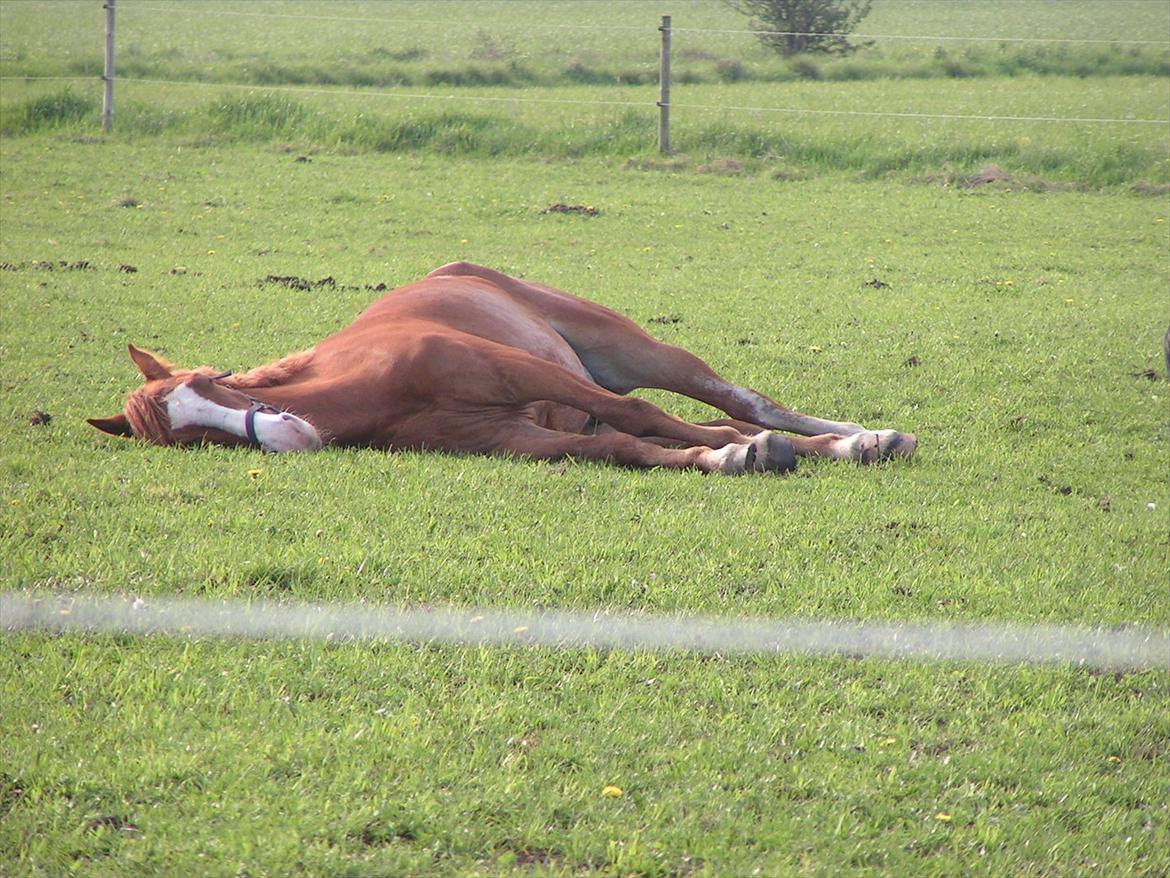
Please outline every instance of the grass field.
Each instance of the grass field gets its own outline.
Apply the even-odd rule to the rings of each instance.
[[[744,31],[748,19],[712,1],[680,3],[674,11],[673,145],[696,165],[731,157],[791,178],[843,172],[879,177],[890,174],[948,172],[973,175],[991,163],[1030,184],[1093,187],[1170,185],[1166,119],[1170,119],[1170,8],[1155,0],[1115,0],[1105,21],[1093,1],[940,4],[915,0],[879,3],[865,24],[874,45],[843,59],[777,57]],[[117,136],[128,140],[165,135],[193,140],[283,141],[298,149],[561,157],[652,155],[655,146],[659,9],[648,3],[476,2],[308,5],[303,3],[126,3],[120,8]],[[74,3],[0,3],[0,133],[10,136],[56,126],[91,133],[99,111],[101,10]]]
[[[963,3],[910,0],[879,1],[859,29],[868,50],[843,59],[809,56],[785,61],[748,34],[750,19],[713,0],[679,0],[666,5],[650,0],[550,2],[546,0],[396,0],[392,3],[336,2],[312,5],[292,0],[191,3],[121,0],[118,10],[120,68],[124,76],[265,84],[303,83],[360,86],[433,85],[632,84],[657,82],[660,16],[671,13],[674,27],[674,72],[681,82],[796,79],[963,78],[1018,74],[1113,75],[1170,73],[1170,54],[1166,42],[1170,11],[1160,0],[1110,0],[1108,15],[1096,0],[985,0]],[[47,0],[38,3],[6,2],[0,9],[4,33],[0,75],[101,75],[102,9],[97,6]],[[1054,37],[1054,42],[1017,42]]]
[[[0,589],[431,606],[596,609],[834,619],[1046,622],[1170,628],[1170,428],[1160,342],[1170,318],[1166,132],[1112,128],[837,122],[804,118],[783,133],[808,153],[750,150],[752,128],[779,139],[772,124],[709,113],[680,132],[687,154],[662,160],[642,138],[653,124],[618,109],[507,106],[458,111],[281,92],[127,86],[122,129],[103,138],[89,107],[24,126],[31,97],[60,94],[60,83],[4,83],[0,99]],[[645,653],[4,634],[0,638],[0,874],[9,875],[1162,875],[1170,871],[1170,672],[835,659],[702,657]],[[730,479],[596,465],[345,451],[290,458],[211,448],[178,451],[102,439],[83,418],[114,413],[137,378],[124,345],[144,345],[179,363],[240,370],[310,344],[352,318],[377,292],[460,257],[546,281],[610,305],[733,377],[806,411],[916,432],[921,448],[914,463],[867,468],[809,462],[790,477]],[[979,104],[968,80],[694,84],[693,102],[751,105],[778,97],[841,106]],[[987,78],[986,87],[1028,114],[1126,112],[1166,119],[1166,78]],[[24,5],[1,3],[2,64],[46,71],[90,33],[68,20],[51,30]],[[390,148],[328,132],[365,114],[378,130],[424,130]],[[596,99],[628,89],[564,84],[527,94]],[[680,416],[712,417],[700,403],[649,394]],[[265,281],[270,274],[332,281],[301,291]],[[597,216],[544,214],[554,202],[595,206]],[[1008,177],[976,186],[967,177],[998,161]],[[873,31],[882,19],[909,4],[874,4]],[[482,142],[441,140],[462,125]]]

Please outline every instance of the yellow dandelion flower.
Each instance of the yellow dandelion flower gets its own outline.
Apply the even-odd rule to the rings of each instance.
[[[606,785],[602,790],[602,796],[609,798],[615,798],[623,796],[623,791],[621,787],[614,785]]]
[[[249,469],[246,474],[253,480],[257,478],[262,473],[262,469]]]
[[[940,822],[949,822],[952,820],[952,816],[948,813],[939,811],[935,816],[934,819]]]

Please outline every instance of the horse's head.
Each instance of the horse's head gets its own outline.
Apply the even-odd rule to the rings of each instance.
[[[107,434],[136,438],[161,445],[204,443],[227,445],[252,445],[274,452],[319,450],[323,444],[316,430],[303,419],[265,404],[224,383],[225,374],[216,374],[211,369],[177,370],[152,355],[131,345],[128,352],[147,382],[129,395],[122,413],[109,418],[88,419],[88,423]]]

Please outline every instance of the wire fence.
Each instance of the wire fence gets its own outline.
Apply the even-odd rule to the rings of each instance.
[[[517,91],[499,95],[370,88],[347,88],[343,86],[216,81],[138,76],[117,76],[118,83],[178,87],[246,89],[312,95],[333,95],[405,101],[456,102],[475,104],[532,104],[663,109],[663,102],[646,99],[566,98],[531,95]],[[1084,125],[1155,126],[1170,127],[1170,118],[1137,118],[1123,115],[1095,116],[1034,115],[1014,113],[925,112],[912,110],[852,109],[681,101],[670,100],[669,109],[680,111],[768,114],[793,116],[1001,123],[1034,123]],[[292,14],[260,11],[212,9],[185,4],[150,5],[138,4],[132,8],[138,17],[164,11],[198,18],[229,17],[277,21],[315,21],[407,27],[431,25],[470,32],[484,22],[387,16]],[[1053,45],[1096,45],[1170,47],[1170,40],[1038,36],[932,35],[862,33],[850,35],[858,39],[932,43],[947,42]],[[534,21],[523,24],[524,31],[613,31],[655,33],[659,28],[652,24],[642,25]],[[771,36],[830,36],[816,31],[779,31],[736,28],[672,27],[671,32],[701,37],[706,35]],[[0,82],[93,81],[93,76],[1,76]]]
[[[1014,664],[1057,664],[1104,671],[1170,670],[1170,631],[1138,627],[1096,627],[1016,624],[835,622],[803,619],[741,619],[611,612],[527,612],[507,610],[399,609],[353,604],[298,604],[115,597],[11,592],[0,594],[0,631],[23,631],[204,638],[290,639],[331,642],[367,640],[461,646],[532,647],[559,649],[629,650],[731,656],[801,655],[931,661],[966,661]]]
[[[413,101],[456,102],[491,104],[534,104],[637,108],[648,109],[658,107],[657,103],[647,100],[590,99],[540,97],[515,93],[503,95],[409,92],[368,89],[349,89],[337,87],[238,83],[134,77],[118,77],[118,83],[180,87],[228,89],[322,96],[339,96]],[[1170,119],[1106,117],[1040,116],[850,110],[801,107],[755,106],[726,104],[702,104],[674,101],[670,108],[707,112],[736,112],[784,114],[788,115],[991,122],[1170,126]],[[92,82],[93,76],[16,77],[2,76],[0,82],[30,82],[47,81]]]

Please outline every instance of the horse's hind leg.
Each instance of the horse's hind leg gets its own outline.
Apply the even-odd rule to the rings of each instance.
[[[759,392],[727,382],[701,360],[683,349],[653,341],[644,351],[634,350],[628,360],[641,367],[642,380],[635,386],[652,387],[672,391],[700,400],[725,412],[736,422],[745,422],[769,429],[795,433],[811,439],[793,442],[798,455],[852,459],[867,463],[891,457],[911,457],[916,449],[916,436],[891,430],[869,430],[855,423],[826,420],[787,409]]]
[[[911,455],[917,442],[912,435],[886,431],[870,432],[858,424],[821,419],[787,409],[759,392],[727,382],[701,359],[679,347],[657,341],[629,319],[609,309],[551,287],[509,277],[497,271],[469,263],[453,263],[431,272],[433,276],[454,275],[476,276],[490,281],[541,317],[568,342],[596,383],[612,392],[624,394],[638,387],[662,389],[698,399],[730,415],[734,419],[767,428],[809,436],[831,434],[846,437],[865,434],[847,456],[869,460],[868,446],[876,441],[880,456]]]

